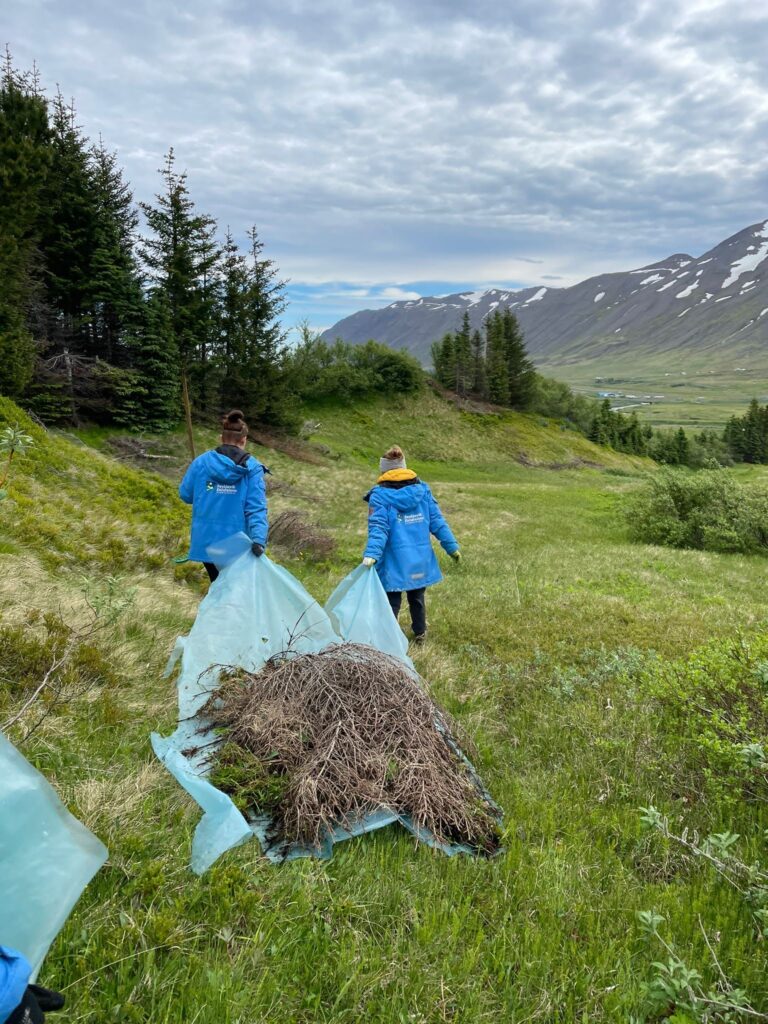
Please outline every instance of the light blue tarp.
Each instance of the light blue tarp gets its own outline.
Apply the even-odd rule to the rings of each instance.
[[[327,834],[319,848],[282,843],[274,838],[269,817],[246,820],[228,796],[205,779],[219,741],[199,712],[217,687],[222,667],[236,666],[255,673],[271,657],[289,650],[298,654],[319,652],[333,643],[350,642],[367,644],[401,660],[415,676],[414,666],[407,654],[407,640],[396,622],[376,572],[360,565],[335,589],[324,610],[292,575],[264,555],[257,559],[250,552],[251,541],[242,533],[209,550],[212,559],[222,570],[202,602],[189,635],[178,639],[167,668],[169,675],[180,658],[181,666],[178,681],[179,723],[175,732],[165,739],[154,732],[150,738],[156,755],[205,812],[193,837],[191,865],[193,871],[201,875],[222,853],[256,835],[268,860],[279,862],[307,856],[330,858],[334,843],[399,821],[422,841],[437,846],[447,853],[472,852],[468,847],[440,844],[432,835],[417,831],[409,820],[383,808],[346,828],[339,826]],[[481,794],[491,801],[471,766],[466,762]]]
[[[25,954],[35,975],[51,944],[62,927],[85,887],[107,858],[107,849],[88,829],[68,812],[49,783],[16,749],[0,732],[0,926],[0,942]]]
[[[401,660],[415,673],[415,669],[408,655],[408,642],[394,615],[378,575],[374,570],[361,564],[346,577],[333,592],[325,605],[325,609],[337,634],[346,642],[370,645]]]

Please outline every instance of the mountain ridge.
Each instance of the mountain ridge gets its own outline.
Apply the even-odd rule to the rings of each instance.
[[[531,356],[538,365],[578,365],[604,361],[606,372],[640,359],[672,365],[683,359],[690,365],[716,364],[719,369],[736,361],[752,368],[768,366],[768,219],[740,230],[697,257],[680,252],[639,268],[597,275],[569,287],[533,286],[518,290],[496,288],[395,302],[379,310],[363,310],[344,318],[324,333],[323,338],[359,343],[371,338],[409,351],[428,364],[430,344],[448,331],[457,329],[466,309],[473,329],[478,328],[494,309],[508,307],[517,313]]]

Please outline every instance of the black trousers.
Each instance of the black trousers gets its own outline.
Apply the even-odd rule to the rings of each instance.
[[[425,595],[426,587],[413,590],[405,591],[408,602],[413,632],[416,636],[423,635],[426,631],[426,602]],[[397,619],[401,608],[402,592],[387,592],[387,596],[394,615]]]
[[[219,575],[219,571],[215,565],[215,564],[208,562],[204,562],[203,564],[209,577],[211,583],[215,581]]]

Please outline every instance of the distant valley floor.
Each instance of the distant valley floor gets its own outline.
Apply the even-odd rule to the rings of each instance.
[[[543,374],[566,382],[578,393],[596,398],[609,397],[613,407],[628,412],[635,411],[643,421],[659,427],[680,426],[693,430],[710,429],[721,430],[732,415],[742,415],[751,399],[756,397],[761,404],[768,402],[768,368],[764,371],[750,369],[726,371],[692,370],[666,370],[652,366],[602,373],[595,363],[585,366],[542,365],[536,368]]]

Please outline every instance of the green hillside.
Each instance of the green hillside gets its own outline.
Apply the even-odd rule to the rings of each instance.
[[[393,828],[341,845],[329,864],[301,861],[273,868],[260,859],[256,842],[230,852],[200,879],[186,868],[198,810],[152,757],[148,733],[173,729],[176,692],[160,675],[175,636],[189,628],[205,585],[200,567],[170,563],[185,547],[188,513],[174,494],[184,459],[181,435],[150,439],[164,475],[113,459],[114,434],[85,431],[77,441],[42,429],[6,400],[0,401],[0,426],[18,424],[36,440],[33,450],[13,462],[7,499],[0,504],[3,691],[0,722],[5,721],[67,643],[72,652],[59,686],[10,729],[11,736],[111,851],[109,861],[89,887],[48,957],[41,981],[66,990],[70,1007],[61,1020],[101,1024],[108,1020],[176,1024],[354,1022],[636,1021],[661,1019],[644,987],[669,954],[638,925],[638,911],[662,914],[661,935],[708,986],[719,979],[707,942],[730,981],[746,990],[756,1011],[768,1012],[768,961],[747,902],[703,862],[687,859],[673,842],[643,832],[637,808],[654,804],[680,829],[740,833],[736,849],[746,862],[766,858],[765,790],[744,788],[738,767],[727,769],[724,746],[695,733],[697,694],[710,678],[759,679],[768,662],[764,560],[630,544],[619,508],[652,468],[596,446],[576,434],[516,413],[498,417],[460,411],[434,394],[418,399],[305,409],[307,442],[268,438],[252,451],[272,468],[270,515],[295,507],[337,541],[336,551],[320,561],[274,553],[322,601],[361,557],[367,522],[361,496],[373,481],[380,451],[398,442],[434,490],[465,553],[462,566],[444,565],[446,579],[429,594],[430,640],[414,653],[417,668],[469,738],[478,768],[505,812],[505,853],[491,861],[443,858]],[[759,727],[759,707],[744,704],[742,729]],[[201,448],[214,437],[200,430]]]

